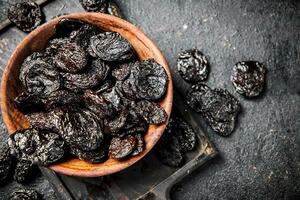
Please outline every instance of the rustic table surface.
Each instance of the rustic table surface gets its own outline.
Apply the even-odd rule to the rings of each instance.
[[[118,1],[118,2],[128,20],[139,27],[151,38],[155,41],[166,57],[172,70],[174,82],[183,95],[189,86],[181,79],[176,70],[176,56],[181,50],[196,47],[200,49],[208,58],[211,65],[211,70],[208,82],[208,86],[226,88],[239,99],[242,105],[242,111],[235,131],[229,138],[224,138],[217,135],[207,126],[204,120],[200,120],[200,125],[214,143],[220,154],[204,168],[195,172],[178,185],[171,193],[174,199],[300,199],[300,67],[300,0],[228,0],[224,1],[210,0],[166,0],[162,1],[154,0],[148,1],[134,0]],[[235,93],[230,81],[231,68],[237,61],[249,59],[257,60],[265,63],[268,69],[267,84],[264,94],[259,98],[251,100],[247,100]],[[15,27],[11,27],[0,34],[0,66],[3,70],[9,57],[17,45],[25,35]],[[77,0],[53,0],[43,8],[47,21],[57,14],[83,11]],[[83,180],[66,177],[59,177],[66,183],[68,190],[72,190],[71,184],[87,185],[86,190],[80,192],[99,191],[97,196],[89,198],[94,199],[111,199],[105,189],[101,190],[101,179]],[[40,191],[45,194],[45,199],[68,198],[55,196],[55,192],[49,181],[39,174],[37,179],[30,186],[36,187]],[[21,186],[16,183],[12,183],[0,189],[0,197],[4,198],[15,188]],[[7,136],[5,128],[1,121],[0,136],[2,142]],[[42,170],[44,174],[55,179],[56,175],[46,170]],[[9,1],[0,0],[0,7]],[[80,194],[74,199],[80,199]]]

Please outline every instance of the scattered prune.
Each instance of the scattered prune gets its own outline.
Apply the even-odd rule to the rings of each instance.
[[[55,32],[54,37],[62,37],[60,38],[69,37],[71,33],[71,32],[75,31],[81,28],[84,24],[84,22],[78,20],[72,19],[61,19],[57,24],[55,27]]]
[[[40,194],[36,191],[35,190],[26,188],[27,189],[20,189],[12,193],[10,197],[9,196],[9,200],[42,200],[42,198]]]
[[[116,2],[112,0],[109,0],[107,9],[107,13],[114,16],[121,18],[125,18],[124,17],[122,13],[120,8]]]
[[[56,50],[56,54],[54,56],[54,62],[57,67],[66,72],[72,73],[76,73],[86,67],[87,63],[87,55],[84,49],[74,42],[69,42],[69,41],[64,43]]]
[[[180,74],[184,80],[195,83],[201,81],[203,81],[207,79],[209,70],[209,66],[208,62],[206,58],[199,50],[195,49],[189,49],[191,50],[187,50],[180,53],[177,60],[177,68]]]
[[[42,22],[42,12],[38,4],[34,2],[30,1],[31,2],[25,2],[17,3],[11,6],[10,7],[7,11],[7,16],[9,20],[13,23],[20,29],[25,32],[30,32],[39,26]]]
[[[132,154],[132,156],[134,156],[138,155],[142,152],[143,152],[145,148],[144,139],[144,138],[142,134],[139,134],[135,135],[135,137],[137,141],[136,147],[135,148]]]
[[[259,95],[262,91],[264,87],[265,79],[266,68],[263,64],[256,61],[245,61],[241,62],[238,62],[233,68],[233,73],[231,77],[231,80],[237,92],[247,97],[255,97]]]
[[[135,63],[133,62],[129,63],[125,63],[118,66],[112,70],[112,76],[118,80],[121,81],[125,80],[130,74],[130,71],[132,67]]]
[[[109,156],[114,159],[121,160],[125,159],[126,158],[135,150],[136,144],[137,142],[135,137],[130,135],[123,138],[120,138],[116,137],[112,139],[110,144],[109,151]]]
[[[107,61],[121,61],[131,59],[134,55],[134,51],[130,43],[118,33],[116,32],[106,32],[93,36],[90,38],[91,46],[92,51],[101,59]]]
[[[108,0],[79,0],[84,9],[89,12],[97,12],[106,13],[107,11],[108,4]]]
[[[0,185],[7,180],[8,177],[11,171],[13,160],[13,159],[10,153],[10,149],[8,145],[5,143],[0,149]]]
[[[81,96],[77,93],[71,91],[65,90],[59,90],[52,92],[48,98],[43,100],[46,109],[49,110],[54,108],[57,107],[71,105],[76,105],[80,103],[81,101]]]
[[[63,78],[64,82],[64,87],[71,90],[82,90],[92,88],[98,85],[103,81],[104,81],[110,70],[110,67],[100,59],[98,59],[93,61],[91,65],[87,67],[87,69],[83,72],[78,74],[62,73]]]
[[[197,112],[200,112],[207,120],[212,129],[216,132],[222,136],[227,136],[232,133],[234,129],[237,116],[240,109],[240,105],[238,101],[227,91],[223,89],[212,89],[207,86],[203,84],[196,84],[191,87],[187,94],[187,102],[189,106]]]
[[[148,59],[150,60],[143,61],[139,63],[137,62],[132,66],[130,75],[123,83],[122,88],[124,92],[127,96],[135,99],[158,100],[162,98],[165,94],[167,89],[168,79],[166,72],[162,66],[157,63],[154,59]]]
[[[160,124],[166,122],[168,116],[163,108],[161,108],[159,104],[151,102],[146,100],[142,100],[142,101],[137,102],[135,110],[149,123],[152,124]]]
[[[19,183],[27,183],[28,181],[32,175],[33,165],[32,161],[27,160],[23,159],[19,159],[17,163],[14,176],[14,180]]]
[[[21,67],[20,72],[20,79],[23,84],[29,93],[32,94],[40,96],[47,96],[54,91],[58,90],[61,86],[61,78],[58,71],[46,61],[46,58],[40,53],[36,53],[36,52],[26,58]]]
[[[41,99],[36,95],[30,94],[26,92],[24,92],[17,96],[14,100],[19,110],[21,110],[23,113],[34,112],[42,109],[44,105]]]

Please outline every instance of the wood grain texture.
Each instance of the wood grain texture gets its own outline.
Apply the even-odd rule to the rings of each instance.
[[[14,103],[14,98],[23,90],[22,85],[18,79],[20,67],[25,58],[33,52],[43,50],[49,38],[53,35],[55,26],[61,18],[66,18],[79,19],[85,21],[105,30],[118,32],[132,44],[140,59],[144,60],[149,58],[153,58],[164,67],[169,78],[167,93],[165,97],[160,103],[170,117],[172,107],[173,93],[173,88],[171,74],[166,61],[163,55],[153,42],[141,31],[133,25],[126,21],[119,18],[108,15],[97,13],[73,13],[75,14],[66,15],[52,20],[33,31],[19,44],[9,60],[3,74],[1,85],[1,104],[3,120],[10,134],[20,129],[28,128],[30,125],[24,116],[16,107]],[[163,133],[166,126],[166,123],[161,125],[150,125],[149,129],[145,136],[146,147],[144,152],[137,156],[128,159],[124,161],[119,161],[110,159],[103,163],[99,164],[91,164],[78,159],[72,159],[65,162],[50,166],[50,168],[57,172],[67,175],[89,177],[103,176],[117,172],[130,166],[142,158],[151,150]]]

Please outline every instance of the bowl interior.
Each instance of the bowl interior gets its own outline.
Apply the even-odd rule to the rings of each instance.
[[[50,21],[33,31],[20,43],[11,57],[3,73],[1,88],[1,106],[3,119],[10,134],[21,129],[28,128],[30,125],[24,116],[16,107],[14,103],[14,98],[24,90],[20,81],[19,80],[19,73],[20,67],[25,58],[33,52],[43,50],[47,42],[54,32],[54,28],[60,19],[65,18],[78,19],[94,25],[104,30],[118,32],[131,43],[141,60],[153,58],[164,67],[169,77],[169,82],[167,92],[165,98],[159,103],[166,111],[169,117],[171,112],[173,94],[172,81],[170,72],[166,62],[162,54],[152,41],[148,38],[137,28],[131,24],[119,18],[108,15],[97,13],[75,13],[73,14],[63,16]],[[124,169],[136,162],[149,152],[161,136],[167,124],[163,124],[161,125],[150,125],[149,129],[145,136],[146,149],[139,155],[132,157],[124,161],[120,161],[109,159],[106,162],[98,164],[93,164],[77,159],[71,159],[64,162],[48,166],[55,171],[68,175],[91,177],[107,175]]]

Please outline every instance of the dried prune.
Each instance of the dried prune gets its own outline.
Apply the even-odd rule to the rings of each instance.
[[[104,133],[106,134],[110,134],[116,136],[118,136],[119,132],[124,128],[127,118],[128,114],[128,110],[124,109],[113,119],[108,121],[104,129]]]
[[[49,113],[41,112],[34,112],[36,113],[31,113],[24,116],[29,120],[31,127],[33,127],[40,130],[52,130],[56,128],[54,123],[54,119],[57,117],[59,117],[54,114],[54,112],[51,112],[51,116]]]
[[[167,118],[167,115],[164,109],[160,107],[160,105],[156,103],[151,102],[146,100],[142,100],[142,101],[137,102],[135,110],[149,123],[152,124],[160,124],[166,122]]]
[[[108,0],[79,0],[81,4],[86,11],[93,12],[97,12],[106,13],[107,11],[108,4]]]
[[[148,59],[150,60],[143,61],[139,63],[137,62],[132,66],[130,75],[123,83],[122,88],[125,94],[130,97],[135,99],[158,100],[162,98],[165,94],[167,89],[168,79],[166,72],[162,66],[157,63],[154,59]]]
[[[96,115],[90,111],[86,109],[80,108],[73,108],[70,107],[61,109],[56,109],[49,113],[49,117],[53,119],[55,126],[62,138],[66,141],[69,146],[79,148],[83,150],[88,150],[86,151],[97,149],[100,145],[103,139],[103,135],[102,126]]]
[[[111,103],[116,111],[120,111],[123,107],[124,106],[122,100],[122,99],[116,87],[112,87],[114,88],[111,88],[111,90],[109,90],[103,93],[102,95],[107,101]]]
[[[130,135],[123,138],[118,138],[116,137],[112,139],[110,144],[109,151],[109,156],[114,159],[121,160],[127,158],[134,150],[136,146],[136,138],[133,136]]]
[[[60,37],[64,38],[65,37],[69,37],[71,33],[72,32],[77,30],[81,28],[84,24],[84,22],[78,20],[72,19],[61,19],[57,24],[55,27],[55,32],[54,37]]]
[[[148,124],[143,118],[143,117],[138,114],[135,110],[136,109],[130,108],[129,111],[125,125],[123,132],[124,135],[135,134],[139,134],[139,133],[143,134],[146,133],[147,130],[149,125]]]
[[[130,71],[132,67],[135,63],[133,62],[129,63],[125,63],[118,66],[112,70],[112,76],[118,80],[120,81],[124,80],[130,75]]]
[[[105,92],[109,92],[107,91],[110,90],[114,87],[114,84],[112,80],[106,80],[100,87],[96,89],[95,93],[97,94],[101,94]]]
[[[109,0],[107,9],[107,13],[114,16],[121,18],[125,18],[124,17],[122,13],[120,8],[116,2],[112,0]]]
[[[71,90],[82,90],[92,88],[96,86],[103,81],[104,81],[109,72],[110,68],[106,63],[99,59],[97,59],[92,62],[90,66],[88,66],[86,70],[81,73],[77,74],[66,73],[62,73],[62,75],[64,82],[64,87]]]
[[[56,107],[71,105],[76,105],[80,103],[81,102],[81,98],[80,94],[71,91],[65,90],[59,90],[52,92],[48,98],[44,99],[43,100],[46,109],[49,110]]]
[[[27,90],[30,94],[34,94],[40,96],[47,96],[54,91],[58,90],[61,86],[61,78],[58,71],[54,67],[49,64],[43,54],[34,52],[33,54],[26,58],[21,67],[20,71],[20,75],[19,77],[21,81]]]
[[[234,129],[237,116],[240,109],[240,105],[238,101],[227,91],[223,89],[212,89],[207,86],[203,84],[196,84],[191,87],[187,94],[187,102],[191,108],[193,108],[196,112],[200,112],[207,120],[212,129],[216,132],[222,136],[226,136],[232,133]]]
[[[27,189],[20,189],[12,193],[10,197],[9,196],[9,200],[42,200],[42,198],[40,194],[36,191],[35,190],[26,188]]]
[[[14,180],[19,183],[24,183],[28,182],[32,174],[33,166],[33,165],[32,161],[27,160],[23,159],[19,159],[17,163],[14,176]]]
[[[11,171],[13,160],[13,159],[10,153],[10,149],[8,145],[5,143],[0,149],[0,185],[7,180],[8,177]]]
[[[132,156],[134,156],[138,155],[142,152],[143,152],[145,147],[144,142],[144,138],[142,134],[139,134],[135,135],[135,137],[137,141],[136,147],[135,148],[132,154]]]
[[[209,68],[208,62],[206,58],[199,50],[195,49],[189,49],[191,50],[187,50],[180,53],[177,60],[177,68],[180,74],[184,80],[195,83],[197,82],[206,80],[208,76]]]
[[[24,92],[17,96],[14,101],[16,104],[19,110],[21,110],[23,113],[34,112],[42,109],[44,105],[42,101],[38,96],[32,94],[26,93],[28,92]]]
[[[134,55],[134,51],[130,43],[118,33],[114,32],[106,32],[93,36],[90,38],[91,46],[92,51],[101,59],[107,61],[121,61],[131,59]]]
[[[39,26],[42,22],[42,13],[40,8],[38,4],[30,1],[31,2],[25,2],[17,3],[11,6],[10,7],[7,12],[7,16],[9,20],[13,23],[20,29],[25,32],[29,32],[33,30]]]
[[[66,72],[72,73],[76,73],[84,68],[87,64],[87,55],[84,49],[74,42],[69,42],[69,41],[60,45],[60,47],[56,50],[56,54],[54,56],[54,62],[57,67]]]
[[[263,64],[256,61],[245,61],[241,62],[238,62],[233,68],[233,73],[231,77],[231,80],[237,92],[247,97],[255,97],[259,95],[262,91],[264,87],[265,79],[266,68]]]

